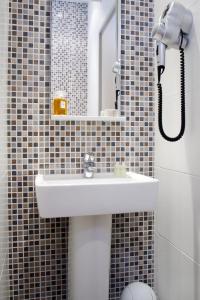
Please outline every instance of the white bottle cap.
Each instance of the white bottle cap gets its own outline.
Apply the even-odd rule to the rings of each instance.
[[[63,89],[63,91],[61,90],[59,91],[55,91],[54,94],[54,98],[66,98],[67,96],[66,97],[66,93]]]

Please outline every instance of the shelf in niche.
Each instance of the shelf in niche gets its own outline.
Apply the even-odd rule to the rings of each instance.
[[[126,121],[126,117],[122,116],[118,117],[102,116],[51,116],[51,120],[58,121],[94,121],[111,122],[122,122]]]

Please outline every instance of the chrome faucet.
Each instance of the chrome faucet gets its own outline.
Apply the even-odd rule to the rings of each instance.
[[[84,157],[84,177],[87,178],[93,178],[95,170],[95,158],[93,153],[86,153]]]

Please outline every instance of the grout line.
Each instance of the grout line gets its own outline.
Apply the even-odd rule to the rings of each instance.
[[[188,258],[191,262],[195,264],[199,267],[200,267],[200,263],[199,263],[195,260],[189,255],[179,248],[169,240],[158,232],[156,230],[156,236],[158,236],[163,239],[165,240],[174,248],[184,256]]]
[[[173,172],[179,174],[181,174],[189,176],[196,178],[200,180],[200,175],[196,175],[189,173],[181,171],[179,171],[169,168],[159,166],[155,165],[155,169],[158,168],[156,169],[161,169]]]

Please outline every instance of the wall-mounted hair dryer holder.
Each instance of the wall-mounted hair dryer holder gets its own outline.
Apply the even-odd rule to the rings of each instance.
[[[184,50],[187,46],[189,41],[189,34],[191,30],[193,19],[192,13],[181,4],[177,2],[170,2],[165,9],[161,17],[160,18],[159,23],[154,26],[152,33],[153,38],[156,40],[157,69],[158,73],[158,94],[159,98],[158,113],[158,123],[160,132],[163,137],[168,141],[173,142],[177,141],[182,138],[185,130],[185,78],[184,55]],[[180,49],[181,78],[181,129],[179,133],[176,137],[170,137],[166,135],[163,128],[162,119],[162,93],[161,76],[165,69],[165,60],[166,50],[171,48]]]

